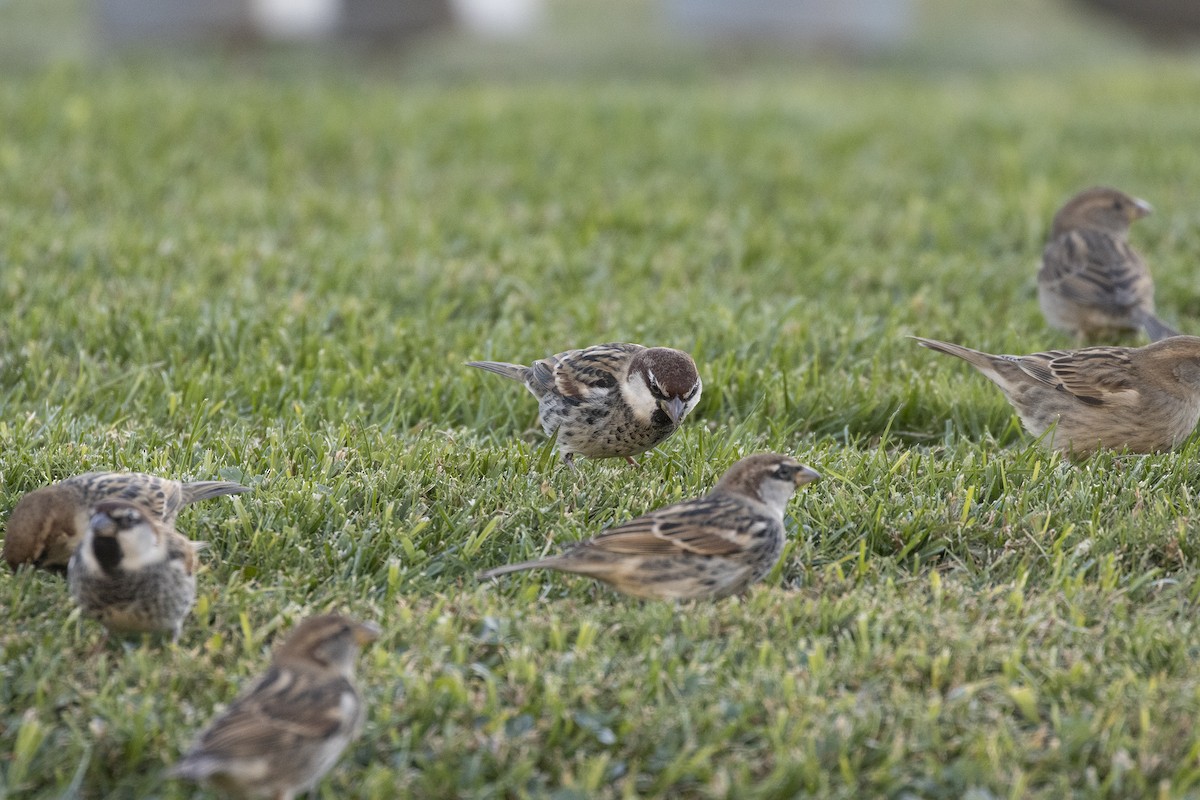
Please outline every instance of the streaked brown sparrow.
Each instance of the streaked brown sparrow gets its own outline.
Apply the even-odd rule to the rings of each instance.
[[[1106,346],[1066,351],[1058,350],[1022,356],[988,354],[955,344],[914,337],[924,347],[964,359],[998,386],[1015,409],[1025,429],[1037,437],[1056,426],[1047,441],[1050,446],[1076,458],[1089,455],[1101,447],[1143,453],[1171,449],[1189,436],[1200,419],[1200,337],[1176,336],[1137,348]]]
[[[362,725],[365,710],[354,679],[355,663],[360,647],[378,638],[379,628],[373,624],[357,622],[334,613],[310,618],[299,625],[274,652],[268,671],[258,679],[202,732],[171,774],[192,781],[207,781],[219,789],[240,797],[288,800],[311,789],[330,770]]]
[[[3,554],[11,569],[26,563],[57,571],[65,571],[68,561],[81,539],[96,505],[104,500],[122,500],[139,505],[150,517],[172,528],[180,509],[185,505],[207,499],[250,491],[247,487],[231,482],[218,481],[182,482],[139,473],[96,472],[78,475],[28,493],[14,507],[7,524]]]
[[[1128,243],[1129,228],[1133,222],[1151,213],[1151,207],[1143,201],[1109,187],[1092,187],[1074,196],[1056,213],[1037,277],[1039,302],[1047,322],[1053,327],[1072,332],[1086,340],[1117,331],[1144,329],[1153,341],[1179,334],[1156,317],[1154,311],[1154,284],[1145,261]]]
[[[706,496],[667,506],[610,529],[589,540],[578,543],[559,555],[500,567],[480,574],[482,580],[521,570],[544,568],[584,575],[607,583],[625,594],[648,599],[720,598],[740,592],[765,577],[780,557],[785,542],[784,509],[797,488],[818,479],[817,473],[789,456],[759,453],[736,462]]]
[[[72,595],[86,616],[99,620],[109,632],[142,633],[170,632],[173,639],[178,639],[183,621],[195,602],[196,585],[195,580],[197,545],[134,503],[110,499],[96,505],[81,543],[72,556],[68,568],[68,584]]]
[[[649,450],[670,436],[701,399],[702,383],[692,358],[682,351],[661,347],[647,348],[637,344],[611,343],[563,352],[526,366],[501,362],[472,362],[468,364],[522,383],[539,401],[539,421],[548,437],[557,434],[557,447],[569,465],[576,454],[593,458],[623,457],[633,465],[633,456]]]

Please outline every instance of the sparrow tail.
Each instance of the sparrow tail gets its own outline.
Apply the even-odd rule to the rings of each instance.
[[[956,344],[913,336],[912,338],[922,346],[932,350],[957,357],[964,360],[981,369],[992,369],[991,357],[984,353]]]
[[[186,757],[168,771],[168,776],[197,781],[204,780],[217,771],[218,765],[216,760],[202,755],[192,755]]]
[[[252,490],[250,488],[234,482],[214,481],[202,481],[183,484],[184,503],[189,504],[217,497],[244,493]]]
[[[537,559],[528,561],[505,565],[477,574],[477,580],[483,581],[495,578],[510,573],[548,566],[547,562],[550,559]]]
[[[1144,311],[1137,314],[1137,321],[1145,331],[1150,339],[1155,342],[1163,339],[1181,335],[1182,334],[1164,323],[1152,313]]]
[[[476,367],[497,374],[514,381],[525,382],[527,375],[528,367],[521,365],[502,362],[478,361],[467,362],[466,366]]]

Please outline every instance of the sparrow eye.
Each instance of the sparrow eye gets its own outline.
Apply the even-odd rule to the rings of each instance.
[[[665,395],[652,372],[647,372],[647,381],[651,394],[658,399],[664,399]]]

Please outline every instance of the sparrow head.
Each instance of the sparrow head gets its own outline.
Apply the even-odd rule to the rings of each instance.
[[[642,351],[635,356],[630,365],[630,374],[641,376],[658,408],[668,417],[673,425],[677,426],[699,402],[702,390],[702,383],[693,359],[686,353],[671,348],[653,347]]]
[[[165,560],[169,555],[163,531],[150,514],[138,505],[124,501],[111,500],[99,503],[94,508],[81,547],[83,562],[87,567],[113,574],[118,568],[128,571],[134,571]]]
[[[1133,222],[1151,213],[1152,207],[1146,202],[1109,187],[1095,187],[1084,190],[1072,198],[1056,213],[1053,223],[1051,236],[1055,237],[1067,231],[1079,229],[1093,229],[1118,234],[1125,233]]]
[[[86,515],[80,516],[76,499],[60,483],[38,489],[23,496],[11,512],[6,528],[3,556],[13,570],[27,562],[41,567],[44,560],[64,563],[82,535],[86,521]],[[53,552],[60,547],[68,548],[64,553]]]
[[[820,474],[789,456],[768,453],[748,456],[735,463],[718,482],[714,490],[743,495],[767,504],[781,514],[797,488],[819,479]]]
[[[273,663],[279,666],[291,666],[313,671],[349,676],[353,673],[354,662],[360,648],[378,638],[380,634],[380,628],[373,623],[361,623],[336,614],[329,614],[309,618],[298,625],[276,649],[273,656]]]
[[[1173,378],[1191,389],[1200,391],[1200,337],[1190,336],[1173,336],[1145,346],[1133,353],[1142,354],[1141,365],[1149,381],[1153,382],[1156,377],[1165,386]]]

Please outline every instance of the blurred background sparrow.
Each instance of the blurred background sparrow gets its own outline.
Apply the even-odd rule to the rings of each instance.
[[[81,474],[24,495],[11,512],[6,529],[3,556],[12,569],[25,563],[59,572],[65,571],[72,554],[82,538],[96,504],[106,500],[120,500],[135,504],[157,521],[171,528],[182,506],[207,499],[246,492],[250,489],[237,483],[220,481],[182,482],[139,473],[96,472]]]
[[[1169,450],[1190,436],[1200,418],[1200,337],[1176,336],[1138,348],[1116,347],[1095,347],[1069,351],[1052,351],[1023,356],[988,354],[955,344],[915,337],[922,346],[966,360],[1002,390],[1028,432],[1038,437],[1055,425],[1047,441],[1050,446],[1076,458],[1087,456],[1102,447],[1142,453]]]
[[[667,506],[610,529],[555,556],[500,567],[480,574],[482,580],[521,570],[544,568],[584,575],[607,583],[625,594],[648,599],[721,598],[741,591],[765,577],[780,557],[785,540],[784,509],[797,488],[820,478],[817,473],[789,456],[758,453],[738,461],[724,475],[710,493],[698,499]]]
[[[471,362],[467,364],[523,383],[539,402],[539,421],[547,436],[557,435],[556,446],[570,466],[575,454],[593,458],[623,457],[634,465],[633,456],[649,450],[670,436],[701,399],[702,383],[692,358],[682,351],[660,347],[647,348],[637,344],[611,343],[563,352],[526,366],[501,362]]]
[[[1129,226],[1151,212],[1151,207],[1143,201],[1109,187],[1092,187],[1074,196],[1056,213],[1037,277],[1039,302],[1047,322],[1053,327],[1073,333],[1086,341],[1118,332],[1144,329],[1152,341],[1179,334],[1155,316],[1153,281],[1145,261],[1128,243]]]
[[[379,638],[379,627],[333,614],[306,619],[275,649],[269,668],[198,736],[195,742],[170,774],[192,781],[208,781],[218,789],[243,797],[289,799],[312,788],[333,765],[363,724],[364,707],[354,681],[355,662],[360,647]]]
[[[126,633],[170,632],[174,641],[178,639],[183,621],[195,603],[195,579],[197,543],[193,543],[167,525],[159,522],[141,507],[125,501],[114,500],[98,503],[79,544],[68,565],[68,584],[72,595],[86,616],[99,620],[109,632]]]

